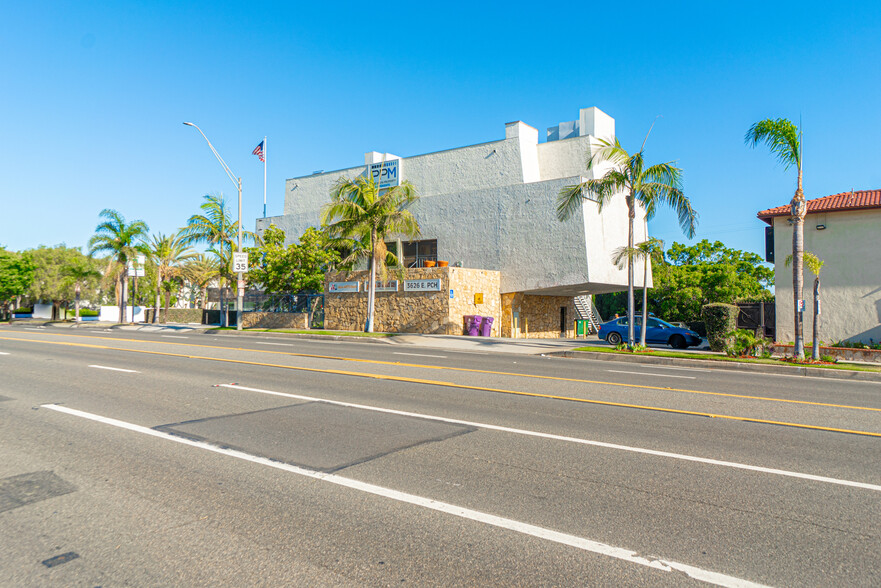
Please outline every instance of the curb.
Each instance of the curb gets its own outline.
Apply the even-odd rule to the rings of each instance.
[[[341,335],[329,335],[298,333],[286,333],[267,331],[254,331],[216,330],[204,329],[201,334],[219,335],[218,334],[235,336],[248,335],[254,335],[303,339],[310,339],[340,341],[363,343],[379,343],[388,344],[395,335],[384,337],[365,337]]]
[[[609,353],[578,351],[549,352],[548,355],[573,359],[586,359],[645,364],[652,365],[679,365],[717,369],[796,376],[805,376],[835,379],[881,382],[881,372],[869,372],[826,369],[808,366],[781,366],[694,359],[627,355],[620,355]]]

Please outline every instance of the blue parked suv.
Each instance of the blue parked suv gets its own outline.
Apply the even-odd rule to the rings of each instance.
[[[686,328],[678,327],[657,318],[649,315],[646,332],[646,343],[667,344],[676,349],[684,349],[690,346],[697,346],[703,341],[697,333]],[[628,324],[627,316],[611,320],[599,326],[598,336],[613,345],[618,345],[627,338]],[[639,338],[641,326],[641,316],[635,316],[635,337]]]

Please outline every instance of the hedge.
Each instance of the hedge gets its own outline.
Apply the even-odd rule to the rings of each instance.
[[[738,307],[733,305],[720,303],[713,303],[702,306],[701,315],[706,327],[707,337],[711,351],[725,351],[728,342],[726,334],[736,330],[736,321],[739,311]]]

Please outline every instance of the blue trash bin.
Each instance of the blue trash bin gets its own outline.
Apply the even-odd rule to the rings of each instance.
[[[493,317],[482,317],[483,319],[480,329],[481,336],[489,337],[491,334],[491,330],[494,319]]]
[[[465,322],[464,334],[468,336],[479,336],[480,321],[476,320],[482,318],[478,316],[472,315],[467,315],[463,317]]]

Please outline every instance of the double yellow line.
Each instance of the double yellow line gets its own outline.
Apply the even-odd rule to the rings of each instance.
[[[0,340],[100,349],[191,359],[267,367],[316,373],[322,373],[400,382],[443,386],[452,388],[490,392],[522,396],[653,411],[660,412],[782,426],[812,430],[842,433],[881,438],[881,433],[737,416],[643,405],[580,398],[462,384],[452,382],[341,370],[313,368],[197,355],[135,349],[103,345],[0,336]],[[646,389],[726,396],[731,397],[870,411],[881,411],[875,408],[739,395],[609,382],[472,369],[424,365],[298,353],[182,343],[126,339],[132,342],[140,343],[174,345],[248,352],[278,354],[299,357],[329,359],[398,366],[448,370],[585,383]],[[55,336],[80,337],[120,340],[115,338],[78,335],[52,334]]]

